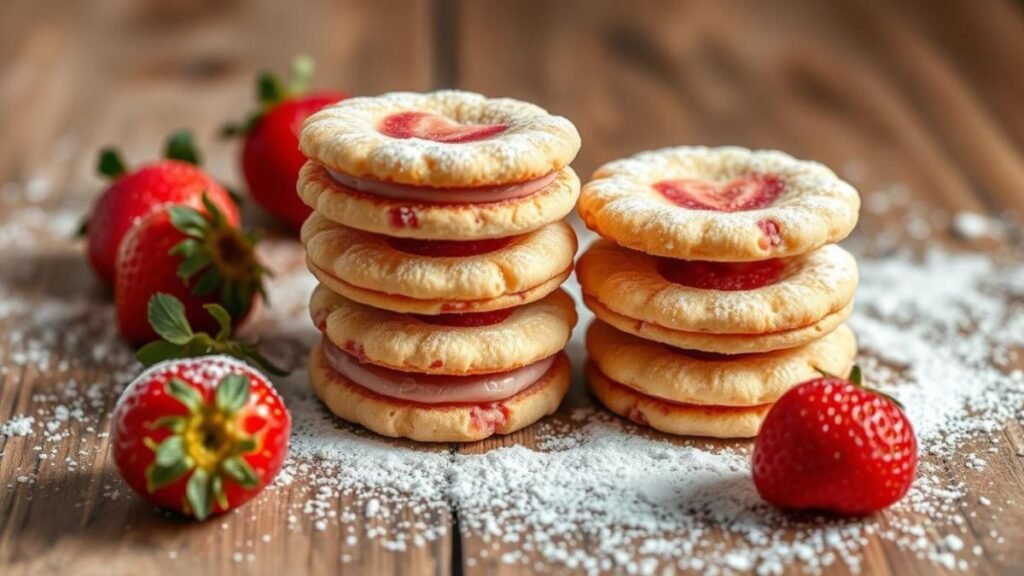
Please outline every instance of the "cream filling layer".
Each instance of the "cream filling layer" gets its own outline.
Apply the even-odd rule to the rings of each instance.
[[[532,386],[546,374],[554,362],[554,355],[529,365],[505,372],[479,375],[459,376],[408,373],[363,363],[354,356],[342,350],[325,339],[324,344],[325,357],[330,367],[354,383],[380,395],[405,401],[428,404],[468,403],[479,404],[505,400]]]
[[[482,204],[524,197],[537,192],[550,184],[558,176],[558,170],[529,181],[491,186],[464,188],[442,188],[422,187],[356,178],[327,168],[328,173],[335,182],[350,189],[374,195],[393,199],[427,203],[456,204]]]

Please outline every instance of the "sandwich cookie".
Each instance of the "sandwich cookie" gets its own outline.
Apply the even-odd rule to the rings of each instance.
[[[306,249],[308,267],[321,282],[335,292],[358,302],[391,311],[424,314],[491,311],[534,302],[550,294],[571,274],[577,242],[571,227],[563,222],[555,222],[523,235],[496,239],[461,242],[414,240],[388,237],[361,231],[337,224],[314,212],[303,227],[301,237]]]
[[[653,255],[676,259],[730,262],[756,261],[804,254],[847,237],[857,223],[860,201],[857,191],[821,163],[798,160],[778,151],[754,151],[738,147],[676,147],[641,153],[629,158],[611,162],[599,168],[580,194],[579,214],[589,228],[621,245]]]
[[[843,325],[825,337],[805,346],[767,353],[736,356],[724,356],[676,349],[623,333],[600,321],[595,321],[588,330],[586,342],[589,358],[586,374],[589,387],[600,402],[613,412],[664,432],[683,435],[723,437],[755,437],[762,420],[773,402],[793,386],[824,373],[846,376],[852,367],[857,347],[852,331]]]
[[[680,348],[723,354],[742,354],[802,346],[835,330],[851,314],[858,277],[856,262],[850,254],[838,246],[827,246],[809,254],[750,263],[723,263],[674,260],[656,257],[626,249],[604,239],[592,245],[579,260],[576,268],[585,303],[602,320],[625,332]]]
[[[529,365],[553,356],[565,347],[577,319],[574,304],[569,294],[559,290],[534,303],[490,313],[423,316],[396,313],[363,305],[336,294],[321,285],[316,288],[311,299],[310,313],[314,323],[334,345],[346,351],[362,363],[408,372],[457,376],[503,372]]]
[[[436,240],[472,240],[503,237],[533,231],[570,213],[579,195],[579,179],[569,166],[581,146],[579,135],[572,123],[537,106],[510,99],[490,99],[478,94],[450,90],[426,94],[400,93],[349,99],[316,113],[305,121],[299,145],[310,161],[301,169],[298,186],[300,198],[324,217],[351,228],[396,237]]]
[[[571,371],[567,357],[561,353],[537,363],[506,373],[473,376],[415,375],[361,364],[347,353],[325,341],[313,347],[309,369],[312,389],[334,414],[384,436],[403,437],[426,442],[466,442],[480,440],[495,434],[508,434],[523,428],[556,411],[569,388]]]

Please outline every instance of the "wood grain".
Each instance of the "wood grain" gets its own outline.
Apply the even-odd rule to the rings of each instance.
[[[864,0],[824,3],[808,0],[711,2],[652,0],[646,2],[509,0],[315,1],[302,3],[195,0],[172,2],[17,0],[0,20],[0,184],[45,176],[54,190],[41,205],[86,206],[100,184],[92,175],[93,154],[103,145],[117,142],[135,162],[155,156],[166,131],[187,125],[197,128],[211,171],[238,185],[235,147],[213,140],[220,123],[243,115],[252,100],[252,76],[260,69],[285,69],[293,53],[308,52],[319,61],[317,85],[343,87],[356,93],[452,86],[532,100],[575,121],[586,143],[575,165],[582,178],[608,159],[671,144],[733,144],[781,149],[831,165],[859,186],[867,201],[899,184],[915,199],[951,214],[963,210],[994,214],[1024,211],[1024,74],[1024,7],[1014,1],[881,3]],[[54,457],[87,452],[87,463],[73,472],[41,464],[26,438],[0,438],[0,572],[7,574],[311,573],[530,574],[533,568],[478,558],[489,543],[465,528],[403,555],[364,537],[357,551],[345,548],[335,525],[318,532],[304,515],[297,531],[279,529],[310,487],[299,478],[293,486],[271,490],[238,514],[200,526],[160,518],[131,496],[108,497],[119,484],[109,461],[106,438],[74,425]],[[17,283],[26,298],[82,298],[100,308],[109,296],[94,283],[74,244],[56,242],[41,255],[0,253],[0,266],[19,271]],[[970,521],[964,544],[985,549],[969,571],[981,574],[1014,574],[1024,565],[1024,506],[993,512],[966,498],[959,503]],[[0,422],[13,414],[32,413],[61,382],[38,365],[12,363],[14,320],[0,322]],[[966,493],[1011,497],[1024,491],[1024,429],[1011,423],[984,474],[966,476],[944,463],[943,474],[964,481]],[[865,553],[863,571],[872,574],[932,574],[936,565],[874,538]],[[116,358],[94,358],[84,343],[58,342],[59,358],[68,360],[78,383],[102,382],[114,389]],[[536,445],[533,430],[452,450],[474,453],[509,444]],[[865,210],[859,236],[900,225],[892,215]],[[940,230],[926,241],[955,245],[960,241]],[[590,403],[577,381],[569,406]],[[0,206],[0,210],[29,204],[27,196]],[[115,394],[106,393],[100,409],[108,412]],[[27,472],[35,482],[17,482]]]

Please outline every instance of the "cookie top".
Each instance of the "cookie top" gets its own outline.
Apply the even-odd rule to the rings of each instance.
[[[736,356],[725,356],[687,351],[652,342],[621,332],[602,322],[596,320],[587,331],[586,346],[590,358],[610,379],[646,395],[677,403],[723,406],[753,406],[773,402],[793,386],[826,373],[845,376],[852,366],[857,349],[856,340],[851,330],[844,325],[818,341],[801,347],[767,353]]]
[[[363,232],[334,223],[314,212],[302,227],[301,238],[311,263],[347,284],[358,288],[424,300],[481,300],[522,293],[564,273],[572,267],[576,246],[575,234],[566,222],[556,222],[524,235],[500,239],[471,242],[404,240]]]
[[[429,93],[394,92],[374,97],[351,98],[317,112],[306,120],[300,135],[300,148],[306,156],[334,170],[354,177],[411,185],[443,188],[484,186],[532,180],[567,166],[580,149],[580,137],[575,127],[568,119],[550,114],[540,106],[508,98],[491,98],[465,91],[445,90]]]
[[[845,238],[856,225],[860,203],[858,192],[821,163],[799,160],[778,151],[754,151],[739,147],[677,147],[650,151],[606,164],[597,170],[580,195],[579,212],[588,228],[625,246],[654,255],[680,259],[737,262],[803,254]]]
[[[401,371],[429,374],[466,375],[509,371],[552,356],[563,349],[577,320],[573,300],[561,289],[534,303],[485,315],[448,315],[425,317],[386,311],[363,305],[338,295],[319,285],[311,298],[310,313],[314,322],[336,346],[365,362]]]
[[[840,246],[831,245],[801,256],[746,263],[715,263],[666,259],[632,251],[603,239],[592,245],[577,262],[577,275],[583,292],[613,312],[626,317],[678,331],[724,334],[763,334],[809,326],[846,307],[853,299],[858,279],[856,260]]]

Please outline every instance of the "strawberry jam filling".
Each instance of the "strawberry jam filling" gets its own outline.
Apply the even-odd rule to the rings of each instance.
[[[500,134],[507,130],[508,124],[464,124],[436,114],[417,111],[407,111],[389,115],[380,122],[377,130],[383,135],[398,139],[415,138],[449,144],[469,143],[491,138]]]
[[[391,183],[377,180],[357,178],[328,168],[329,176],[341,186],[360,192],[387,198],[422,203],[453,204],[484,204],[525,197],[540,191],[552,183],[559,174],[555,171],[535,179],[521,182],[489,186],[454,188],[438,188]]]
[[[335,346],[325,339],[324,344],[325,357],[331,368],[355,384],[380,395],[404,401],[426,404],[443,404],[464,403],[477,404],[501,401],[512,397],[538,382],[548,371],[554,363],[554,356],[510,371],[479,375],[456,376],[409,373],[362,363],[354,356]]]
[[[414,316],[424,322],[431,324],[452,327],[480,327],[498,324],[508,318],[514,310],[514,308],[508,308],[504,309],[486,312],[464,313],[450,313],[435,315],[424,315],[414,314]]]
[[[422,256],[433,257],[464,257],[480,255],[496,251],[508,245],[513,237],[468,241],[427,240],[387,237],[387,241],[393,248],[406,253]]]
[[[681,207],[689,209],[734,212],[759,209],[770,205],[782,195],[785,185],[782,180],[772,175],[752,175],[739,178],[723,184],[691,179],[662,180],[653,184],[653,188],[668,200]]]
[[[658,267],[659,273],[671,282],[693,288],[713,290],[732,291],[750,290],[773,284],[781,278],[784,270],[784,262],[780,259],[774,259],[752,262],[732,263],[678,260],[674,259],[660,259]]]

